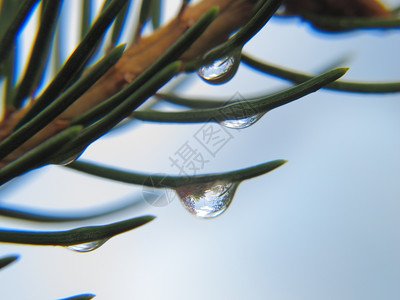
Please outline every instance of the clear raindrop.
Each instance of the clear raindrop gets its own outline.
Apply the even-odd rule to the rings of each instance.
[[[232,119],[220,121],[220,124],[226,127],[236,129],[241,129],[246,128],[252,125],[262,118],[262,116],[266,113],[260,113],[249,117],[237,119]]]
[[[80,152],[80,153],[73,155],[73,156],[59,162],[56,162],[60,165],[62,165],[66,166],[74,162],[81,156],[83,152]]]
[[[108,239],[102,239],[104,240],[99,240],[81,244],[72,245],[65,247],[68,249],[77,252],[89,252],[97,249],[102,246],[102,245],[108,241]]]
[[[203,218],[213,218],[218,216],[225,212],[231,203],[239,183],[223,182],[219,181],[219,182],[206,183],[194,185],[184,186],[177,188],[176,191],[184,207],[193,215]]]
[[[197,71],[198,75],[204,80],[209,83],[214,84],[222,84],[230,80],[236,73],[240,63],[240,56],[241,54],[239,50],[238,52],[232,55],[226,56],[220,59],[218,59],[212,63],[208,65],[201,66]]]

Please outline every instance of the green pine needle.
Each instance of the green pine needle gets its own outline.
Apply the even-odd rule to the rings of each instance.
[[[177,176],[167,175],[163,176],[139,173],[129,172],[85,162],[79,161],[69,164],[66,167],[88,174],[121,182],[142,185],[157,188],[175,188],[188,185],[206,183],[217,181],[240,182],[269,172],[285,164],[288,161],[282,160],[276,160],[243,169],[223,173],[189,176]]]
[[[0,216],[23,220],[32,222],[49,223],[71,222],[87,220],[109,215],[129,209],[140,207],[143,203],[143,199],[141,195],[133,198],[129,196],[129,201],[121,201],[121,203],[112,203],[114,204],[98,207],[91,207],[90,209],[84,210],[67,211],[63,210],[61,212],[51,211],[32,209],[24,207],[15,207],[4,204],[0,204]],[[151,193],[147,198],[153,196]]]
[[[254,99],[239,101],[226,105],[222,107],[174,112],[150,111],[138,111],[134,112],[134,117],[141,120],[157,122],[190,123],[209,122],[218,122],[226,120],[240,119],[267,112],[273,109],[291,102],[311,93],[316,91],[326,85],[342,76],[347,72],[348,68],[338,68],[311,79],[290,89],[285,90],[276,94]]]
[[[33,48],[24,74],[20,82],[16,88],[16,91],[12,101],[13,108],[20,108],[25,98],[31,95],[40,83],[42,79],[47,62],[57,24],[62,2],[61,0],[52,0],[44,3],[44,10],[41,19],[40,24]]]
[[[1,269],[16,261],[16,260],[20,258],[19,257],[18,255],[11,255],[6,257],[0,258],[0,269]]]
[[[310,22],[314,26],[319,29],[326,31],[345,31],[361,29],[378,29],[382,30],[395,29],[400,29],[400,18],[398,14],[397,14],[390,18],[361,18],[339,17],[321,16],[308,14],[304,16],[304,19]]]
[[[82,295],[78,295],[66,298],[60,299],[58,300],[88,300],[92,299],[97,295],[91,294],[80,294]]]
[[[323,88],[339,91],[351,92],[358,93],[389,93],[400,92],[400,82],[390,82],[384,83],[368,82],[362,83],[358,82],[342,81],[336,81],[327,85]],[[255,59],[243,53],[242,58],[242,62],[259,71],[264,73],[288,80],[294,83],[301,83],[314,77],[313,76],[297,72],[292,71],[275,66]]]
[[[93,226],[83,227],[66,231],[52,232],[27,231],[19,230],[0,230],[0,242],[7,243],[55,246],[68,246],[86,243],[95,241],[108,239],[141,226],[153,220],[156,217],[150,216],[143,216],[122,221],[106,225],[98,226]]]
[[[19,31],[23,25],[33,9],[39,0],[24,0],[20,5],[17,11],[15,16],[12,21],[7,28],[3,31],[3,35],[0,40],[0,66],[6,58],[12,49],[11,45],[13,45],[16,37]]]

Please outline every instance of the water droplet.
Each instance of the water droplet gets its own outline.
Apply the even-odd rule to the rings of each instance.
[[[259,113],[261,114],[256,114],[252,116],[238,119],[232,119],[221,121],[220,124],[226,127],[236,129],[241,129],[246,128],[252,125],[262,118],[262,116],[266,113]]]
[[[56,162],[54,163],[58,163],[57,164],[66,166],[74,162],[82,155],[83,151],[70,157]]]
[[[81,154],[77,155],[60,163],[61,164],[65,166],[66,166],[74,162],[75,162],[75,161],[80,155]]]
[[[218,182],[206,183],[195,185],[183,186],[176,189],[176,191],[184,207],[193,215],[203,218],[214,218],[226,211],[232,201],[234,195],[239,184],[239,183],[222,182]]]
[[[81,244],[72,245],[65,247],[68,249],[77,252],[89,252],[97,249],[102,246],[102,245],[108,241],[108,239],[102,239],[104,240],[99,240]]]
[[[227,56],[217,60],[210,64],[200,67],[197,72],[199,76],[207,82],[213,84],[222,84],[230,80],[236,73],[240,63],[240,57],[241,53],[239,52],[233,55]]]

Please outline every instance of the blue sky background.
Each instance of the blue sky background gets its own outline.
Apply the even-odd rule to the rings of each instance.
[[[9,299],[53,299],[89,292],[97,295],[96,299],[190,299],[246,299],[297,300],[337,299],[394,300],[400,298],[400,181],[400,117],[400,95],[366,95],[327,91],[320,91],[269,113],[252,127],[238,131],[231,131],[234,138],[213,157],[198,145],[198,149],[210,162],[204,165],[203,173],[228,171],[276,159],[286,159],[290,162],[274,172],[242,183],[229,210],[217,219],[202,220],[189,215],[176,199],[166,207],[156,208],[146,204],[122,213],[84,223],[46,225],[0,219],[1,227],[46,230],[67,229],[88,224],[103,224],[143,214],[154,214],[158,218],[146,226],[114,238],[94,252],[81,254],[57,247],[32,247],[1,244],[0,254],[19,253],[22,257],[19,261],[1,272],[2,294]],[[350,70],[344,79],[371,81],[400,81],[399,31],[363,31],[331,35],[317,32],[297,19],[287,22],[274,18],[245,48],[246,52],[267,61],[300,71],[317,72],[344,55],[351,55]],[[57,210],[89,209],[117,201],[133,201],[142,195],[142,188],[88,177],[53,165],[31,173],[4,192],[2,199],[5,204]],[[138,122],[131,127],[106,136],[88,149],[83,158],[133,170],[175,174],[180,171],[171,166],[170,158],[185,142],[196,143],[194,136],[202,125],[164,125]],[[224,86],[210,86],[195,77],[182,91],[185,95],[231,97],[238,92],[245,97],[291,86],[284,82],[258,73],[242,65],[236,77]],[[168,0],[167,16],[171,16],[177,3]]]

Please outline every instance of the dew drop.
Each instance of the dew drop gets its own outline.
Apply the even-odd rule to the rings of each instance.
[[[230,80],[236,73],[240,63],[240,51],[237,54],[226,56],[220,59],[218,59],[209,65],[205,65],[201,67],[197,70],[198,75],[204,80],[209,83],[214,84],[222,84]]]
[[[239,183],[222,182],[218,182],[206,183],[195,185],[183,186],[176,189],[176,191],[184,207],[193,215],[203,218],[213,218],[219,216],[225,211],[226,211],[232,201],[234,195],[239,184]]]
[[[74,162],[82,155],[83,151],[70,157],[57,162],[57,164],[66,166]]]
[[[68,249],[77,252],[89,252],[97,249],[102,246],[102,245],[108,241],[108,239],[102,239],[104,240],[99,240],[81,244],[72,245],[65,247]]]
[[[76,156],[75,156],[60,163],[61,164],[65,166],[66,166],[76,161],[76,160],[80,155],[80,154]]]
[[[244,118],[236,119],[232,119],[221,121],[220,120],[220,124],[226,127],[236,129],[241,129],[246,128],[252,125],[262,118],[262,116],[266,113],[259,113],[261,114],[256,114],[252,116]]]

